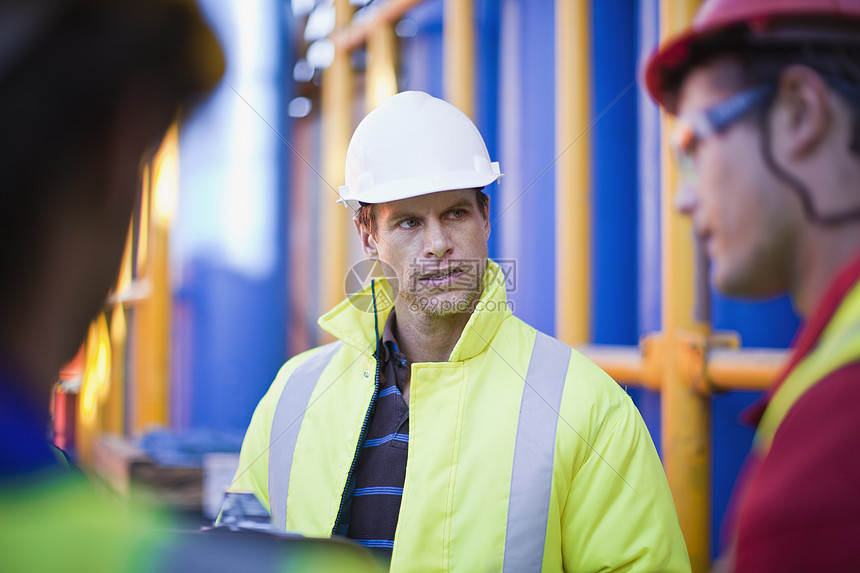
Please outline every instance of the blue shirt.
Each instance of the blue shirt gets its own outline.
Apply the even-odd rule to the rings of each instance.
[[[0,368],[0,478],[12,478],[46,469],[61,467],[54,448],[49,444],[47,437],[49,404],[36,404],[22,389],[27,387],[27,382],[22,378],[14,376],[9,369]]]
[[[351,505],[350,522],[347,536],[359,544],[391,556],[405,478],[408,447],[408,407],[402,393],[409,377],[411,362],[400,352],[393,334],[396,323],[393,310],[386,321],[380,347],[380,380],[379,393],[371,417],[365,441],[356,466],[354,491]]]

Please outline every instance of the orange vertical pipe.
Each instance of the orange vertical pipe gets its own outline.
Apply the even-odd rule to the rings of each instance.
[[[590,140],[586,132],[591,112],[591,75],[590,1],[557,0],[555,5],[556,23],[556,155],[559,159],[556,164],[556,335],[571,346],[588,342],[590,337],[591,303],[590,275],[591,271],[591,199]]]

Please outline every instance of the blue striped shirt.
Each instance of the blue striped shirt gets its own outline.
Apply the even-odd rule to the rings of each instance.
[[[392,551],[405,478],[408,443],[408,407],[401,392],[407,382],[411,365],[408,360],[399,350],[393,334],[396,322],[393,310],[385,324],[380,349],[380,388],[365,440],[355,469],[355,488],[352,495],[349,526],[347,536],[359,544],[390,556]]]

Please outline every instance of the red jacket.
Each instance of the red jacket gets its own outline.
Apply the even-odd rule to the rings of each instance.
[[[733,542],[734,572],[860,571],[860,415],[860,360],[853,359],[847,365],[837,366],[819,379],[795,401],[776,429],[769,449],[754,446],[738,480],[727,521]],[[797,349],[787,368],[763,401],[759,417],[788,377],[817,347],[826,328],[847,296],[860,286],[860,261],[859,257],[839,274],[811,319],[799,335]],[[852,316],[854,325],[860,325],[860,315]]]

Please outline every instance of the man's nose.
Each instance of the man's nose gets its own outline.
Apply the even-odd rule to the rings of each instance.
[[[675,194],[674,201],[675,209],[680,213],[686,216],[692,216],[698,206],[698,194],[691,184],[682,182]]]
[[[451,251],[452,245],[448,232],[440,222],[433,222],[426,225],[425,246],[425,256],[430,257],[434,256],[441,258]]]

